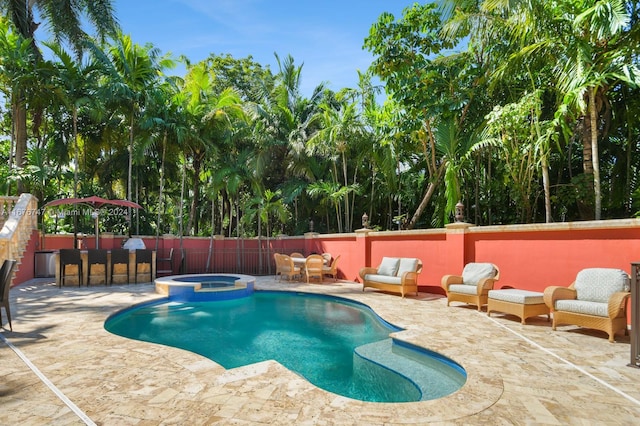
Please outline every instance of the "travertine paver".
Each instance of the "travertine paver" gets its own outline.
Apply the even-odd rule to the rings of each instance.
[[[619,337],[617,344],[610,344],[602,333],[565,325],[553,333],[545,317],[532,318],[523,326],[517,318],[495,314],[490,318],[472,308],[458,305],[447,308],[444,298],[427,294],[403,298],[370,290],[363,293],[359,284],[347,282],[314,284],[280,282],[270,277],[258,277],[257,289],[281,289],[331,294],[351,298],[369,305],[386,320],[406,329],[395,336],[445,354],[465,366],[469,380],[461,390],[441,400],[398,404],[377,404],[351,400],[317,388],[272,360],[228,371],[209,360],[183,350],[126,339],[106,332],[102,326],[107,317],[117,310],[158,297],[150,284],[106,287],[60,289],[45,280],[35,280],[11,290],[14,331],[2,330],[3,336],[24,354],[51,382],[97,425],[207,424],[315,424],[319,425],[464,424],[633,424],[640,416],[640,370],[628,367],[629,337]],[[42,425],[83,424],[83,420],[58,398],[5,343],[0,342],[0,424]]]

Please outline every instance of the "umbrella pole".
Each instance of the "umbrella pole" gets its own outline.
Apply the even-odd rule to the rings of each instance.
[[[95,234],[95,248],[98,249],[99,247],[99,234],[98,236],[99,230],[99,214],[97,210],[92,211],[92,217],[94,218]]]

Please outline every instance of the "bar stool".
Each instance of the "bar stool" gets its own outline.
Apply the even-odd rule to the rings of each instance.
[[[112,249],[111,252],[111,275],[110,284],[113,284],[114,280],[114,276],[125,275],[121,273],[115,274],[116,269],[116,265],[124,266],[124,268],[117,268],[121,270],[124,269],[126,270],[126,282],[129,283],[129,250],[123,249]]]
[[[92,267],[96,266],[103,265],[104,269],[104,283],[106,286],[108,282],[107,277],[108,277],[107,270],[107,250],[97,249],[89,249],[87,259],[88,257],[88,268],[87,287],[91,284],[92,271]]]
[[[156,276],[173,275],[173,260],[174,248],[171,248],[167,257],[157,257],[156,262]]]
[[[139,249],[135,251],[135,283],[139,282],[138,281],[138,274],[150,274],[149,282],[152,278],[152,255],[153,251],[145,249]],[[148,264],[148,271],[145,270]]]
[[[60,249],[59,255],[60,269],[60,281],[59,285],[60,289],[65,283],[65,279],[67,278],[66,270],[66,266],[76,266],[77,268],[78,286],[81,286],[83,281],[82,264],[81,253],[79,249]]]

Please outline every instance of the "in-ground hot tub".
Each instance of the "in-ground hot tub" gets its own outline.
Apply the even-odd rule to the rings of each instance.
[[[191,302],[204,301],[227,300],[246,297],[252,294],[254,290],[255,277],[241,274],[188,274],[184,275],[176,275],[157,278],[155,281],[156,292],[168,296],[169,299],[173,301]]]

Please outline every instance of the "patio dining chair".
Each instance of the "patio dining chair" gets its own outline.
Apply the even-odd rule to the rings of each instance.
[[[60,277],[59,288],[66,284],[67,275],[67,266],[75,266],[77,270],[76,274],[78,279],[78,286],[81,286],[83,282],[83,264],[81,256],[81,251],[78,249],[60,249],[59,253],[60,271]]]
[[[288,281],[293,277],[301,275],[301,268],[295,265],[293,259],[287,255],[281,254],[276,258],[277,264],[277,273],[279,273],[280,277],[286,276]]]
[[[10,259],[6,259],[0,269],[0,328],[2,325],[2,307],[4,307],[7,315],[9,327],[12,332],[11,316],[9,297],[9,293],[11,285],[11,278],[14,267],[16,263],[16,260]]]
[[[305,274],[307,283],[311,282],[310,281],[311,277],[316,277],[319,279],[319,283],[323,281],[323,272],[324,260],[321,255],[314,254],[307,257],[305,263]]]
[[[337,280],[337,276],[338,272],[337,266],[341,255],[338,255],[333,261],[330,265],[331,266],[325,265],[323,267],[323,275],[326,276],[331,276],[335,280],[333,281]]]

